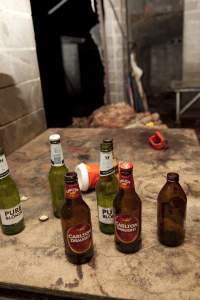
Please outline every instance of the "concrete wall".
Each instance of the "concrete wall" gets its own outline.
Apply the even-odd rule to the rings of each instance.
[[[105,22],[105,33],[106,47],[104,50],[104,54],[106,51],[106,59],[104,62],[104,69],[106,73],[106,80],[108,81],[106,85],[107,91],[106,89],[107,97],[107,102],[113,103],[127,101],[127,75],[128,71],[127,64],[128,59],[127,54],[127,46],[120,29],[114,13],[110,4],[109,0],[104,0]],[[118,19],[123,29],[123,31],[127,36],[126,10],[126,1],[122,0],[111,0],[113,4]]]
[[[183,0],[173,1],[175,0],[134,0],[136,1],[128,0],[129,37],[132,41],[136,43],[138,51],[137,56],[139,65],[141,66],[144,72],[143,80],[147,94],[153,94],[165,92],[170,90],[171,81],[182,78],[182,42],[183,20]]]
[[[183,59],[183,78],[186,80],[193,80],[195,79],[200,80],[200,1],[198,0],[184,0],[185,2],[184,9],[185,7],[184,14],[184,36]]]
[[[30,0],[0,0],[0,144],[4,147],[6,154],[10,153],[45,130],[46,126],[40,80],[35,43],[30,4]]]

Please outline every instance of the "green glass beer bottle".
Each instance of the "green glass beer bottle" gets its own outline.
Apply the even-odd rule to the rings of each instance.
[[[50,143],[51,147],[51,166],[48,177],[51,191],[52,199],[52,203],[54,215],[55,217],[60,218],[60,211],[64,203],[64,176],[68,170],[66,166],[65,166],[62,149],[60,141],[60,135],[58,134],[51,134],[49,138]]]
[[[1,224],[2,230],[4,234],[11,235],[16,234],[20,232],[24,229],[24,222],[23,213],[20,202],[20,198],[18,190],[14,181],[10,175],[6,159],[3,150],[0,146],[0,210]]]
[[[96,191],[97,203],[98,213],[99,225],[100,229],[103,233],[110,234],[114,234],[113,206],[113,201],[118,191],[118,182],[113,165],[112,146],[108,143],[103,142],[100,146],[100,178],[96,186]]]

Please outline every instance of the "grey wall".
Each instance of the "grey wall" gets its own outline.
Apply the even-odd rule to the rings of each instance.
[[[42,95],[35,43],[30,4],[30,0],[0,0],[0,144],[4,147],[7,154],[11,152],[17,148],[30,140],[40,133],[45,130],[46,126]]]
[[[185,1],[184,20],[184,37],[183,60],[183,78],[186,80],[193,80],[195,79],[200,80],[200,1],[198,0],[184,0]]]
[[[183,0],[134,0],[128,0],[129,37],[131,40],[137,44],[137,56],[139,65],[143,68],[144,74],[143,80],[145,87],[147,93],[152,94],[165,92],[170,90],[171,81],[182,78],[182,42],[183,20]]]

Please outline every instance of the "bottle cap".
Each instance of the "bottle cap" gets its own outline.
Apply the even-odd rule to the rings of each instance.
[[[108,143],[104,143],[104,142],[100,144],[100,151],[103,152],[112,152],[113,149],[112,144]]]
[[[76,172],[70,172],[66,173],[64,177],[64,181],[67,183],[74,183],[78,181]]]
[[[49,136],[49,141],[52,142],[56,142],[60,141],[60,135],[58,134],[53,134]]]
[[[167,174],[167,181],[176,182],[180,181],[179,180],[179,175],[176,173],[171,172]]]
[[[82,163],[80,163],[80,164],[76,166],[75,171],[77,173],[79,186],[81,191],[87,191],[89,187],[89,177],[87,168],[86,164]]]

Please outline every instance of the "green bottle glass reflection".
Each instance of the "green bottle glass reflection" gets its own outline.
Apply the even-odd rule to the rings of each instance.
[[[49,173],[49,182],[51,191],[52,199],[52,203],[54,215],[55,217],[60,218],[60,212],[62,207],[64,203],[64,176],[68,171],[67,167],[65,166],[64,161],[62,149],[60,141],[60,135],[56,134],[52,134],[49,138],[51,150],[51,167]]]
[[[14,181],[10,175],[6,159],[2,148],[0,148],[0,210],[1,224],[2,230],[4,234],[11,235],[16,234],[20,232],[24,229],[24,222],[23,213],[20,202],[20,198],[18,190]]]
[[[113,166],[112,144],[104,142],[100,146],[100,178],[96,186],[96,191],[97,203],[99,223],[99,227],[102,232],[106,234],[114,234],[113,206],[113,201],[118,191],[118,180],[115,174],[115,170]]]

